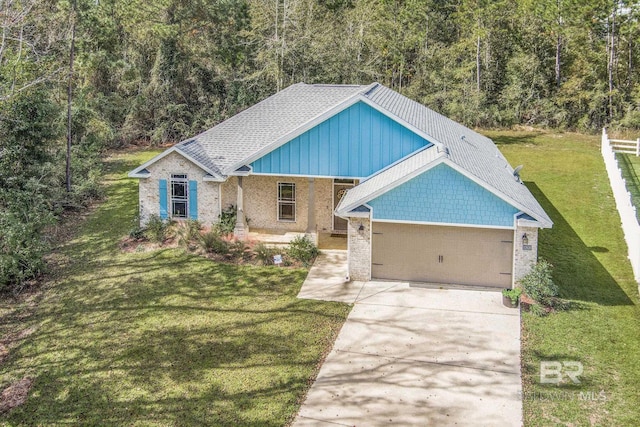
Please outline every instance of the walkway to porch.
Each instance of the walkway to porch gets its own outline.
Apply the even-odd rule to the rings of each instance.
[[[255,229],[251,229],[248,235],[248,240],[258,242],[262,242],[269,245],[288,245],[295,237],[305,235],[305,233],[295,232],[288,232],[275,230]],[[347,235],[343,235],[327,233],[318,233],[318,247],[322,250],[347,250]]]

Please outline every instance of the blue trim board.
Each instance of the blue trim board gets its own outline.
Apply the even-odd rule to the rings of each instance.
[[[423,147],[431,145],[431,143],[407,128],[363,102],[357,102],[252,163],[253,172],[261,174],[351,177],[367,177]]]
[[[373,219],[438,223],[462,224],[513,227],[514,221],[514,216],[519,210],[447,165],[440,164],[410,180],[368,202],[373,210]]]
[[[189,204],[189,218],[193,220],[197,220],[198,216],[197,181],[193,180],[189,180],[189,190],[188,194]]]
[[[168,219],[168,188],[166,179],[159,179],[159,214],[161,219]]]

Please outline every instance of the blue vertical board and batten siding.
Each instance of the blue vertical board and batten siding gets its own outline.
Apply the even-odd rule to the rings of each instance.
[[[354,178],[364,178],[384,168],[423,147],[431,145],[431,143],[402,125],[362,102],[358,102],[281,146],[252,163],[253,173],[263,174],[319,176]]]
[[[519,210],[452,168],[444,164],[440,164],[431,169],[372,200],[368,203],[373,209],[373,219],[415,222],[478,225],[492,227],[514,227],[514,216]]]

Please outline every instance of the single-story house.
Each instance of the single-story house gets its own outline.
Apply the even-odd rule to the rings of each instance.
[[[129,176],[139,178],[140,219],[143,225],[153,213],[163,218],[190,218],[213,224],[228,204],[237,206],[236,238],[246,238],[249,226],[264,230],[306,232],[315,238],[318,233],[346,233],[350,276],[352,280],[391,279],[438,283],[509,287],[537,261],[538,229],[553,226],[550,218],[520,179],[518,169],[514,170],[491,140],[380,84],[359,85],[320,85],[299,83],[281,91],[204,132],[183,141],[130,172]]]

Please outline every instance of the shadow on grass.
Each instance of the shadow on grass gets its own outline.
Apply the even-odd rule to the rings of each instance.
[[[633,205],[637,207],[640,206],[640,178],[629,155],[617,153],[616,157],[619,166],[621,170],[623,179],[626,181],[626,186],[627,190],[631,195]],[[640,221],[640,213],[637,208],[636,212],[636,216]]]
[[[519,132],[514,132],[510,134],[502,132],[498,135],[494,135],[490,132],[487,132],[487,135],[495,141],[499,145],[515,145],[519,144],[534,145],[538,145],[538,144],[535,138],[543,134],[543,131]]]
[[[594,254],[610,252],[608,248],[602,247],[588,247],[536,184],[532,182],[526,182],[526,185],[554,222],[553,228],[549,230],[544,230],[540,232],[539,256],[554,264],[554,280],[560,288],[560,297],[576,301],[590,302],[608,306],[627,305],[633,305],[632,301]],[[574,303],[573,308],[581,307]]]

